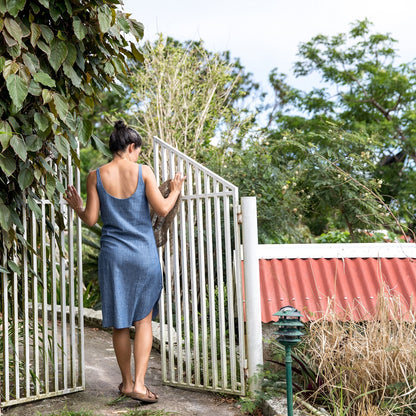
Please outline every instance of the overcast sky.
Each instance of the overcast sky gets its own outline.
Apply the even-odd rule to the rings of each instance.
[[[268,75],[273,68],[278,67],[279,71],[290,75],[299,44],[320,33],[330,35],[348,31],[352,22],[366,18],[374,23],[374,30],[381,33],[391,33],[398,42],[397,46],[402,60],[407,62],[416,57],[416,0],[216,0],[124,0],[124,11],[132,14],[133,18],[143,23],[145,27],[145,40],[154,40],[159,32],[180,40],[203,40],[210,51],[219,51],[230,50],[232,57],[239,57],[244,67],[253,74],[254,80],[266,87]],[[309,88],[308,80],[297,80],[289,75],[288,82],[299,88]]]

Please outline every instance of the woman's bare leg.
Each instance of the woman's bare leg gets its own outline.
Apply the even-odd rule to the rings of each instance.
[[[130,393],[133,389],[133,384],[131,372],[131,351],[130,328],[125,328],[119,329],[113,328],[113,344],[118,364],[121,372],[123,385],[122,390],[123,393]]]
[[[144,319],[134,322],[135,328],[134,353],[135,371],[135,382],[133,391],[142,394],[146,393],[145,380],[145,376],[147,369],[153,342],[152,325],[152,311]]]

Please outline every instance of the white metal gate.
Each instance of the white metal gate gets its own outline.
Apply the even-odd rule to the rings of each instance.
[[[164,142],[158,138],[154,138],[154,166],[158,184],[172,177],[176,171],[181,171],[186,177],[180,210],[174,221],[167,243],[159,252],[164,278],[164,285],[160,305],[162,376],[163,382],[170,385],[235,394],[244,395],[246,370],[240,248],[239,203],[238,188]]]
[[[56,224],[56,214],[54,206],[46,199],[38,200],[36,209],[41,211],[41,220],[35,216],[35,212],[28,208],[24,210],[21,218],[24,229],[24,238],[29,244],[29,249],[23,245],[13,248],[15,254],[11,262],[6,248],[2,247],[1,266],[15,269],[10,273],[1,272],[0,349],[1,398],[0,405],[3,407],[83,390],[85,383],[84,369],[82,279],[81,226],[80,220],[75,218],[65,201],[61,198],[60,208],[65,222],[65,230],[60,231]],[[74,182],[78,190],[80,181],[78,169],[73,169],[71,157],[67,160],[65,184]],[[54,165],[49,164],[51,173]]]

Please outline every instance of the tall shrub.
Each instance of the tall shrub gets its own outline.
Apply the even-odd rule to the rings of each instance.
[[[28,205],[37,215],[42,215],[35,201],[44,195],[57,207],[59,203],[59,192],[65,191],[58,171],[65,166],[65,161],[70,154],[75,163],[80,165],[76,154],[77,142],[85,143],[91,138],[100,144],[93,134],[93,125],[87,118],[93,108],[97,92],[108,88],[124,95],[120,81],[125,81],[130,65],[143,59],[135,43],[143,36],[143,26],[116,8],[122,4],[121,0],[31,0],[0,0],[0,109],[0,247],[10,249],[23,231],[19,213]],[[9,259],[8,268],[17,266]],[[57,209],[58,223],[63,224]],[[51,168],[51,164],[56,166],[57,171]]]

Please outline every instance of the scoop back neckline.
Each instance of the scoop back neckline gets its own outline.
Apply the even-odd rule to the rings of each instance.
[[[105,193],[112,198],[121,201],[130,199],[137,193],[139,186],[140,178],[141,164],[139,164],[138,174],[137,183],[136,187],[133,193],[129,196],[124,198],[120,198],[116,197],[110,193],[106,190],[101,178],[100,169],[99,167],[97,170],[99,176],[99,179],[101,183],[101,185]]]

